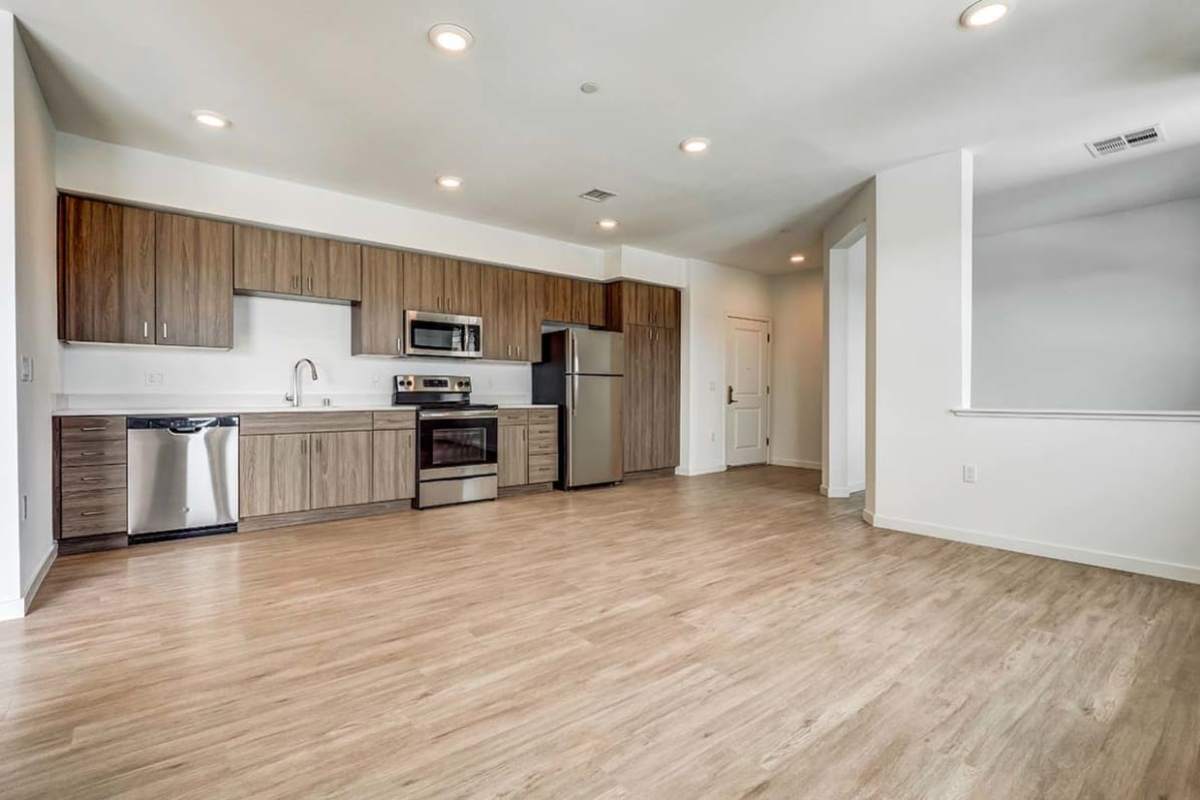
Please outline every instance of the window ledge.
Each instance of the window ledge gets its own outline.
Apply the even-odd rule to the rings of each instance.
[[[962,417],[973,417],[1041,419],[1108,420],[1190,422],[1200,422],[1200,411],[1154,411],[1108,410],[1040,409],[1000,409],[952,408],[950,413]]]

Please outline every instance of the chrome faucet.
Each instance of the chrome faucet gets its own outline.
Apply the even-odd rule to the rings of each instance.
[[[318,380],[318,375],[316,367],[313,361],[308,358],[302,358],[295,363],[293,371],[292,391],[285,396],[285,400],[291,403],[293,407],[300,407],[302,403],[301,367],[306,363],[310,369],[311,377],[314,382]]]

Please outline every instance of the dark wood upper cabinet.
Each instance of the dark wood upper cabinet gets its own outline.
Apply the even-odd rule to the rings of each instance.
[[[540,362],[542,358],[541,335],[541,325],[547,319],[546,310],[547,277],[544,273],[528,272],[526,276],[526,313],[528,325],[528,341],[529,361],[533,363]]]
[[[592,317],[591,309],[592,305],[592,289],[597,285],[587,281],[577,279],[572,281],[572,301],[570,317],[567,321],[581,325],[590,325]]]
[[[530,335],[527,307],[527,272],[514,269],[507,269],[506,301],[508,314],[507,323],[508,338],[513,348],[510,359],[518,361],[530,361],[529,343]]]
[[[405,252],[403,260],[404,264],[404,279],[406,308],[410,310],[418,310],[436,312],[444,312],[445,281],[445,259],[423,253]]]
[[[238,224],[234,226],[234,290],[300,294],[302,290],[301,236],[293,233],[246,225]]]
[[[503,324],[505,293],[505,270],[499,267],[485,266],[481,270],[481,296],[483,307],[483,344],[484,358],[492,360],[503,360],[506,356],[506,334]]]
[[[316,237],[302,236],[301,252],[303,283],[302,293],[307,296],[355,302],[361,300],[361,245],[354,243]]]
[[[572,322],[572,279],[568,277],[546,275],[546,282],[547,291],[546,298],[545,319],[549,321],[562,322]]]
[[[444,267],[443,288],[445,300],[443,310],[447,313],[474,316],[482,316],[481,283],[481,265],[472,262],[444,259]]]
[[[227,223],[174,214],[155,212],[157,344],[229,348],[233,345],[232,294],[233,290],[233,226]]]
[[[155,292],[155,235],[154,212],[104,202],[66,196],[60,199],[60,220],[61,230],[59,336],[67,341],[151,344],[155,339],[156,317]]]
[[[527,314],[528,288],[525,271],[497,267],[483,266],[481,273],[481,286],[484,325],[483,332],[484,358],[499,360],[530,361],[529,343],[530,339],[529,318]]]
[[[588,317],[587,324],[592,327],[603,328],[606,324],[606,293],[604,283],[588,283]]]
[[[403,255],[401,251],[372,247],[362,247],[361,301],[353,306],[351,312],[351,331],[352,351],[353,355],[401,355],[403,351],[404,321],[404,278]]]

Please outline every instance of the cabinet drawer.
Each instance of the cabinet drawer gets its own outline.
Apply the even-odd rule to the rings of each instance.
[[[372,412],[346,412],[330,411],[328,412],[271,412],[244,414],[240,415],[240,432],[242,436],[254,435],[354,431],[368,431],[372,429],[373,423]]]
[[[498,413],[499,422],[499,426],[527,425],[529,420],[529,414],[527,409],[500,409]]]
[[[122,438],[126,437],[126,417],[60,417],[61,436],[63,441],[87,441]]]
[[[542,437],[556,439],[558,428],[556,424],[531,424],[529,427],[530,439]]]
[[[416,412],[411,410],[373,412],[373,425],[375,430],[391,430],[414,429],[416,425]]]
[[[60,522],[60,537],[67,538],[124,532],[127,528],[126,507],[126,490],[122,488],[75,493],[62,496]]]
[[[124,464],[126,460],[126,439],[123,434],[120,439],[69,441],[64,440],[61,444],[61,466],[66,467],[91,466]]]
[[[558,455],[530,455],[529,460],[529,470],[528,482],[532,484],[556,481],[558,477]]]
[[[558,408],[539,408],[529,410],[529,425],[556,425],[558,420]]]
[[[549,435],[543,434],[535,435],[531,432],[529,438],[529,442],[528,449],[531,454],[546,454],[558,452],[558,440],[556,435]]]
[[[122,489],[126,487],[126,467],[123,463],[114,465],[64,467],[61,471],[61,490],[64,494],[69,493],[113,489]]]

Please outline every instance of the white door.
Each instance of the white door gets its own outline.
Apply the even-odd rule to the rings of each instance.
[[[769,428],[768,415],[768,346],[769,326],[767,322],[729,317],[727,321],[725,406],[726,410],[726,462],[728,466],[765,463],[767,458]]]

